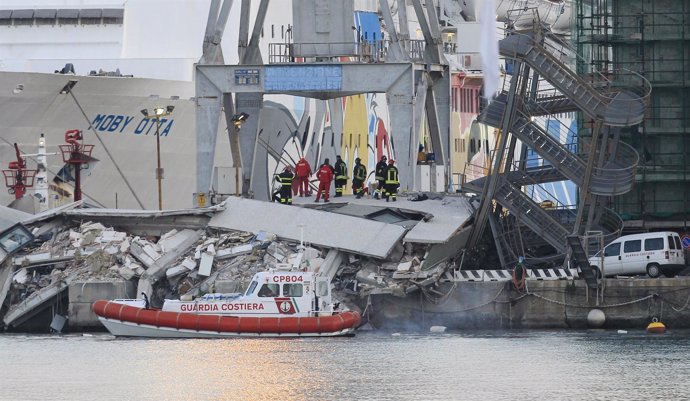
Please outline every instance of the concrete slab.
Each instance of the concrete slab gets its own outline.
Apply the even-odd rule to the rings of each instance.
[[[423,243],[445,243],[452,237],[471,216],[473,211],[467,198],[458,195],[446,196],[442,199],[430,199],[422,201],[411,201],[400,195],[396,202],[387,202],[369,197],[358,199],[350,194],[339,198],[333,198],[328,207],[332,208],[339,204],[347,204],[344,212],[349,215],[355,214],[352,210],[352,205],[361,205],[367,213],[372,211],[372,206],[383,208],[388,207],[420,213],[429,214],[433,216],[429,221],[420,221],[405,235],[404,242]],[[292,199],[294,204],[308,208],[323,207],[322,203],[316,204],[313,197],[297,197]]]
[[[208,224],[210,228],[240,230],[256,233],[262,230],[274,233],[280,237],[296,241],[300,241],[300,225],[304,225],[304,241],[316,245],[379,258],[386,258],[393,248],[402,238],[405,231],[403,227],[316,210],[248,199],[230,198],[225,201],[226,210],[213,216]]]
[[[30,214],[4,206],[0,206],[0,231],[4,231],[5,229],[9,228],[15,224],[33,216]]]
[[[61,280],[55,282],[32,294],[22,302],[11,307],[3,317],[3,321],[6,326],[18,326],[45,308],[52,306],[49,302],[68,288],[70,284],[81,271],[77,271]]]

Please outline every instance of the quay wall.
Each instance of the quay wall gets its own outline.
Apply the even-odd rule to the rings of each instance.
[[[136,285],[130,281],[120,280],[122,281],[75,281],[71,283],[68,289],[69,306],[68,311],[68,324],[71,331],[85,329],[105,329],[100,322],[92,309],[93,302],[100,299],[129,299],[136,298]]]
[[[590,310],[598,309],[604,312],[606,319],[602,328],[615,329],[643,329],[656,317],[670,329],[690,328],[690,278],[635,279],[606,279],[598,292],[587,287],[584,280],[542,281],[528,281],[525,289],[519,292],[511,281],[499,282],[467,282],[445,283],[432,291],[418,291],[403,298],[390,295],[372,295],[372,304],[369,317],[374,326],[384,329],[395,329],[428,330],[429,326],[439,325],[458,330],[471,329],[582,329],[594,327],[587,320]]]

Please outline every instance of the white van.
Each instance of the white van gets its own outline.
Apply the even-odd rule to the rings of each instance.
[[[674,232],[654,232],[630,235],[619,237],[604,248],[602,259],[601,252],[589,259],[589,264],[607,276],[641,274],[647,274],[653,278],[659,277],[662,273],[667,277],[672,277],[685,268],[684,254],[679,235]]]

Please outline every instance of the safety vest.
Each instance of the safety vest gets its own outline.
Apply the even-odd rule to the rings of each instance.
[[[366,178],[366,167],[362,164],[357,164],[354,169],[353,176],[354,174],[354,179],[356,179],[362,181]]]
[[[340,161],[336,162],[334,167],[335,173],[335,179],[338,180],[346,180],[347,178],[346,165],[343,161]]]
[[[283,188],[287,187],[291,187],[293,178],[294,176],[292,172],[286,171],[284,171],[277,176],[278,180],[281,184]]]
[[[387,170],[387,175],[385,183],[388,184],[397,184],[399,183],[398,178],[398,171],[396,167],[394,166],[389,166]]]
[[[375,176],[376,180],[382,181],[386,178],[384,176],[385,174],[387,169],[387,165],[385,161],[380,161],[376,166]]]

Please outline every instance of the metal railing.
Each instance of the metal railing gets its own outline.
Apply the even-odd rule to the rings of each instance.
[[[303,63],[316,62],[339,62],[380,63],[385,61],[388,54],[390,44],[390,40],[378,40],[374,41],[347,42],[291,43],[269,43],[269,64]],[[404,40],[400,42],[411,61],[423,61],[426,44],[424,40]],[[444,43],[444,50],[455,51],[455,43]]]

